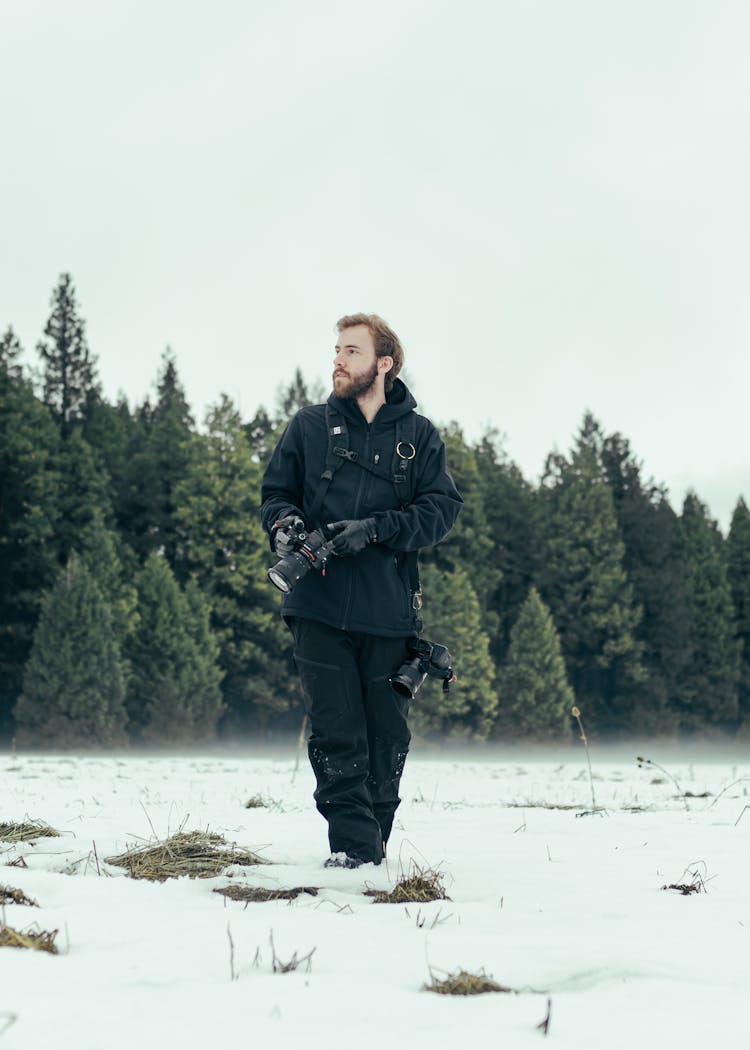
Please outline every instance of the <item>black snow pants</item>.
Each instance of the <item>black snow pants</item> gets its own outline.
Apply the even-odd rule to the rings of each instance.
[[[344,852],[365,862],[380,864],[399,802],[398,790],[411,736],[407,726],[408,701],[393,691],[387,680],[407,658],[406,638],[392,638],[339,630],[316,621],[295,617],[287,620],[294,639],[294,655],[311,728],[307,751],[318,784],[314,795],[319,812],[327,819],[331,853]]]

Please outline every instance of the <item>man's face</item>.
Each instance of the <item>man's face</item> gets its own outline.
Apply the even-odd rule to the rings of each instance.
[[[337,397],[354,399],[367,393],[375,384],[379,371],[379,366],[372,334],[366,326],[358,325],[343,330],[340,334],[336,347],[333,377],[333,392]]]

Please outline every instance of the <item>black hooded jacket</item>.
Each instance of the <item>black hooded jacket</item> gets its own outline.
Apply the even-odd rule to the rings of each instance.
[[[320,517],[323,522],[374,517],[378,540],[354,557],[330,557],[325,576],[311,570],[283,600],[282,614],[316,620],[340,629],[394,637],[415,634],[417,614],[412,607],[406,553],[437,544],[450,532],[463,503],[447,468],[444,443],[429,419],[416,414],[415,456],[408,469],[415,471],[412,502],[402,510],[394,484],[347,460],[335,473],[327,491]],[[310,528],[315,525],[306,518],[314,502],[326,461],[328,438],[324,404],[303,408],[291,419],[272,456],[263,478],[261,516],[263,527],[270,537],[275,521],[290,513],[298,513]],[[417,402],[399,379],[371,424],[367,423],[356,402],[331,395],[327,403],[346,418],[351,449],[362,461],[383,466],[391,463],[396,440],[396,421],[414,410]]]

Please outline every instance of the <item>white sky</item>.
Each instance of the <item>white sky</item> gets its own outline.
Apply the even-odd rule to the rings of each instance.
[[[106,393],[141,400],[151,389],[162,351],[169,343],[197,416],[225,390],[249,417],[297,368],[328,383],[336,317],[355,310],[378,311],[394,326],[406,347],[408,375],[422,409],[437,422],[459,421],[472,439],[489,423],[507,434],[507,451],[534,480],[551,448],[567,449],[585,409],[628,437],[650,475],[668,484],[675,506],[692,485],[726,526],[738,494],[750,497],[748,310],[750,187],[750,6],[742,0],[633,0],[604,3],[600,0],[467,0],[192,2],[0,1],[0,329],[12,323],[30,354],[49,312],[49,295],[61,271],[72,272]]]

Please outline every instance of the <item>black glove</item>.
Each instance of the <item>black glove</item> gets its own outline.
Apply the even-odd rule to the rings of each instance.
[[[289,514],[282,518],[274,524],[272,539],[273,547],[277,555],[283,558],[298,547],[298,532],[305,529],[305,524],[302,518],[294,514]]]
[[[376,523],[374,517],[358,520],[344,520],[332,523],[327,526],[329,535],[333,538],[332,545],[334,553],[339,556],[353,555],[359,553],[376,540]]]

